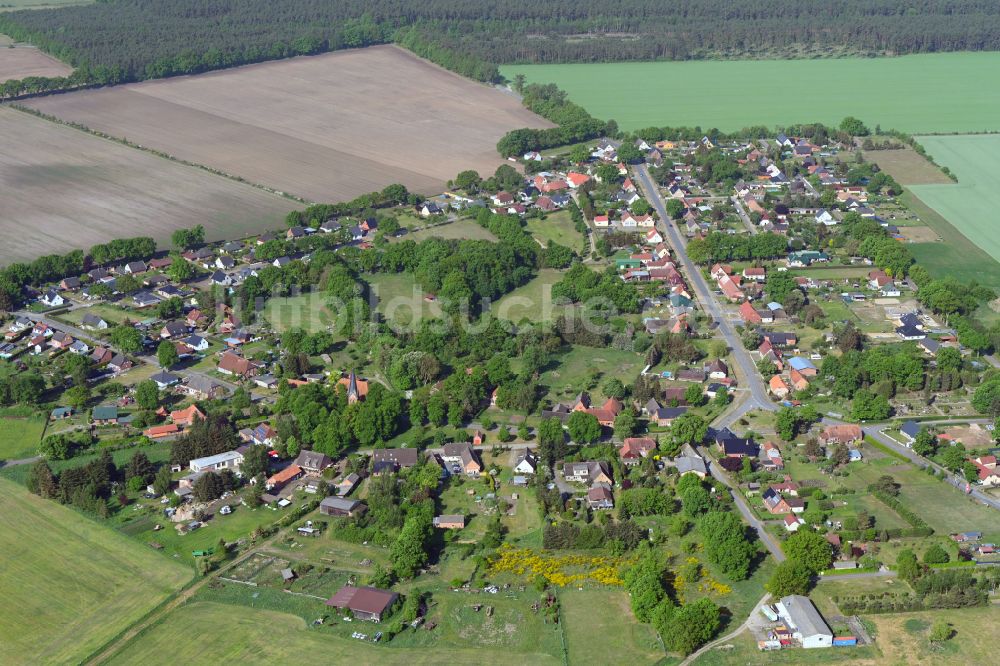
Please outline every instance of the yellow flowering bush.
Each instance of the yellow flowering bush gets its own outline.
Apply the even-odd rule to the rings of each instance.
[[[607,585],[622,586],[622,581],[619,574],[620,567],[633,561],[628,558],[601,556],[591,556],[575,554],[557,555],[540,554],[528,548],[515,548],[508,544],[503,544],[489,562],[489,572],[493,574],[510,573],[518,575],[541,576],[551,584],[561,587],[591,581]]]

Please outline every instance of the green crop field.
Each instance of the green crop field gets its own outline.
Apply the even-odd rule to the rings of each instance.
[[[501,71],[508,79],[523,73],[529,82],[556,83],[596,117],[616,120],[623,129],[632,130],[650,126],[698,126],[733,131],[752,125],[783,125],[819,121],[836,125],[845,115],[857,116],[869,124],[916,133],[1000,131],[1000,116],[995,111],[1000,102],[1000,52],[928,54],[876,59],[852,58],[813,60],[705,61],[536,65],[504,66]]]
[[[921,142],[938,163],[949,167],[959,178],[959,183],[916,185],[910,187],[913,193],[950,223],[960,232],[994,259],[1000,262],[1000,222],[997,218],[997,212],[1000,208],[1000,179],[997,175],[1000,167],[1000,135],[968,135],[964,136],[927,136],[919,138]],[[967,255],[960,261],[968,268],[972,268]]]
[[[15,483],[0,479],[0,550],[3,554],[0,581],[4,602],[0,615],[0,663],[13,664],[42,663],[77,663],[158,604],[192,577],[191,570],[68,508],[32,495]]]

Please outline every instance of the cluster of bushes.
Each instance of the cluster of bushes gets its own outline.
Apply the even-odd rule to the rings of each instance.
[[[920,578],[913,583],[915,595],[869,594],[846,598],[834,599],[844,614],[865,613],[882,613],[903,612],[983,606],[989,602],[989,592],[991,584],[986,575],[977,577],[971,571],[946,570],[931,573]]]

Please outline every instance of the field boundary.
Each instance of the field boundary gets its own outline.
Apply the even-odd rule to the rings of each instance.
[[[62,125],[87,134],[141,151],[184,166],[195,168],[232,181],[259,189],[263,191],[298,203],[310,205],[316,203],[308,199],[258,183],[248,180],[242,177],[202,164],[182,159],[171,154],[135,143],[124,137],[119,138],[91,128],[83,124],[64,120],[55,116],[15,103],[6,105],[11,108],[58,125]]]

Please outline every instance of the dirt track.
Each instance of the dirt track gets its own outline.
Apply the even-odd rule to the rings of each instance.
[[[515,98],[432,65],[395,46],[382,46],[265,63],[205,74],[35,99],[29,105],[46,113],[160,150],[194,163],[206,165],[282,191],[318,201],[342,201],[398,181],[415,191],[434,193],[462,169],[476,169],[485,175],[502,163],[494,148],[498,139],[510,129],[527,126],[548,127],[548,122],[525,110]]]

